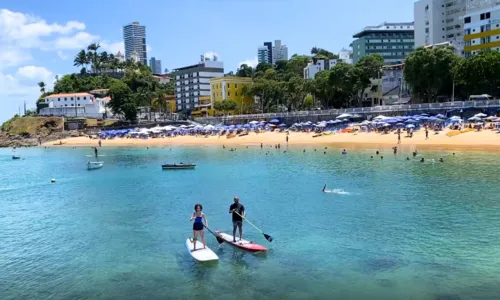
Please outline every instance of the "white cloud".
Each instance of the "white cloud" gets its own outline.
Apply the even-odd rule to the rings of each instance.
[[[241,65],[245,64],[252,67],[253,68],[255,68],[258,64],[258,57],[253,57],[255,58],[244,60],[246,61],[243,61],[238,64],[238,69]]]
[[[213,60],[214,56],[218,56],[217,57],[219,61],[220,59],[219,55],[215,52],[211,51],[204,53],[204,57]]]
[[[86,32],[79,32],[71,36],[64,36],[60,37],[55,40],[54,48],[58,50],[69,50],[67,49],[75,50],[84,49],[90,44],[94,42],[98,41],[99,37],[100,36],[92,35]]]
[[[18,69],[16,73],[16,78],[20,80],[20,81],[24,81],[33,83],[37,83],[41,81],[43,81],[49,83],[51,78],[52,78],[53,73],[45,68],[46,67],[41,67],[35,66],[29,65],[31,66],[25,66]]]
[[[6,47],[4,48],[3,49],[0,43],[0,71],[6,69],[10,67],[17,66],[22,63],[32,60],[32,59],[31,55],[27,52],[23,50],[19,50],[11,49]]]
[[[63,51],[59,50],[58,52],[57,50],[57,55],[63,60],[67,60],[69,57],[69,55],[65,54]]]
[[[113,42],[104,41],[100,42],[100,45],[103,50],[109,53],[116,54],[119,50],[123,55],[124,53],[124,43],[122,42]]]

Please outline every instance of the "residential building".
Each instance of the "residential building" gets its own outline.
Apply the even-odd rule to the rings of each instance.
[[[90,93],[68,93],[66,94],[53,94],[45,97],[44,101],[48,106],[40,110],[40,115],[48,115],[72,117],[82,117],[101,118],[105,116],[107,112],[106,109],[106,103],[111,99],[107,97],[98,98]]]
[[[362,58],[374,54],[378,54],[382,56],[385,64],[399,64],[403,62],[405,58],[414,48],[414,22],[389,23],[385,22],[377,26],[366,26],[361,32],[357,33],[353,36],[355,39],[351,45],[353,53],[353,63],[357,63]]]
[[[153,74],[162,74],[161,60],[157,60],[155,57],[151,57],[149,65]]]
[[[235,101],[238,106],[237,110],[241,113],[243,113],[251,111],[255,102],[253,97],[245,93],[245,90],[250,88],[253,84],[253,79],[245,77],[228,76],[223,77],[214,78],[210,80],[210,90],[211,104],[213,108],[215,102],[226,100],[226,99]]]
[[[130,60],[135,50],[136,59],[138,59],[143,65],[147,66],[146,27],[142,25],[138,22],[133,22],[123,27],[124,42],[125,48],[125,59]]]
[[[370,78],[370,85],[365,89],[363,97],[362,106],[364,107],[384,105],[406,104],[411,100],[410,93],[410,87],[404,79],[403,72],[404,64],[395,65],[389,65],[383,66],[382,71],[377,78]]]
[[[463,18],[464,26],[464,56],[469,57],[477,54],[482,50],[489,49],[495,51],[500,51],[500,0],[476,0],[476,1],[467,1],[467,11]]]
[[[275,40],[275,43],[273,47],[272,48],[272,54],[271,52],[272,58],[272,64],[274,64],[278,61],[288,60],[288,49],[286,45],[282,45],[281,42],[281,40]]]
[[[303,73],[304,79],[314,79],[315,75],[319,72],[324,70],[328,70],[332,68],[336,65],[342,60],[338,59],[319,59],[317,60],[311,60],[305,68],[304,67]]]
[[[353,63],[352,58],[352,50],[347,49],[343,48],[339,53],[339,59],[343,62],[348,64],[352,64]]]
[[[199,102],[200,96],[210,96],[210,79],[217,77],[224,76],[224,70],[223,63],[214,58],[214,60],[209,60],[203,56],[201,56],[201,61],[197,64],[179,68],[173,70],[173,76],[175,76],[176,99],[177,103],[176,111],[190,112],[195,109]]]
[[[153,74],[153,77],[161,83],[164,84],[168,84],[171,80],[170,76],[167,74]]]
[[[270,50],[266,47],[259,47],[258,50],[258,63],[267,63],[271,64],[272,62],[272,58],[269,58],[269,54],[272,53],[272,50]]]
[[[455,47],[458,54],[462,53],[464,45],[463,32],[463,23],[462,19],[466,10],[466,0],[420,0],[414,3],[415,37],[415,48],[428,45],[439,44],[445,42],[449,42]]]
[[[264,42],[263,47],[259,47],[258,50],[258,62],[261,63],[267,63],[271,64],[273,63],[272,58],[273,49],[272,42]]]

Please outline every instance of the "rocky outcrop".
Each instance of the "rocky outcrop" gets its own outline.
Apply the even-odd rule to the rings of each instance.
[[[0,132],[0,147],[26,147],[37,146],[41,143],[44,143],[53,141],[57,141],[71,137],[75,137],[80,136],[86,134],[76,131],[65,131],[63,132],[54,132],[46,136],[17,135],[11,135],[4,132]]]

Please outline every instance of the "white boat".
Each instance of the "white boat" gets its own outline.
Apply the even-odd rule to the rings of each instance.
[[[87,164],[87,169],[90,170],[98,169],[103,167],[104,162],[90,162],[90,160]]]

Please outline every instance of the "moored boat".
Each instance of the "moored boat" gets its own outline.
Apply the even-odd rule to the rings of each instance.
[[[12,154],[12,159],[15,160],[17,160],[21,158],[19,155],[14,154],[13,156]]]
[[[193,169],[197,166],[194,164],[187,164],[182,163],[178,164],[163,164],[162,167],[163,170],[176,170],[189,169]]]
[[[87,169],[90,170],[98,169],[103,167],[104,162],[90,162],[90,160],[87,164]]]

